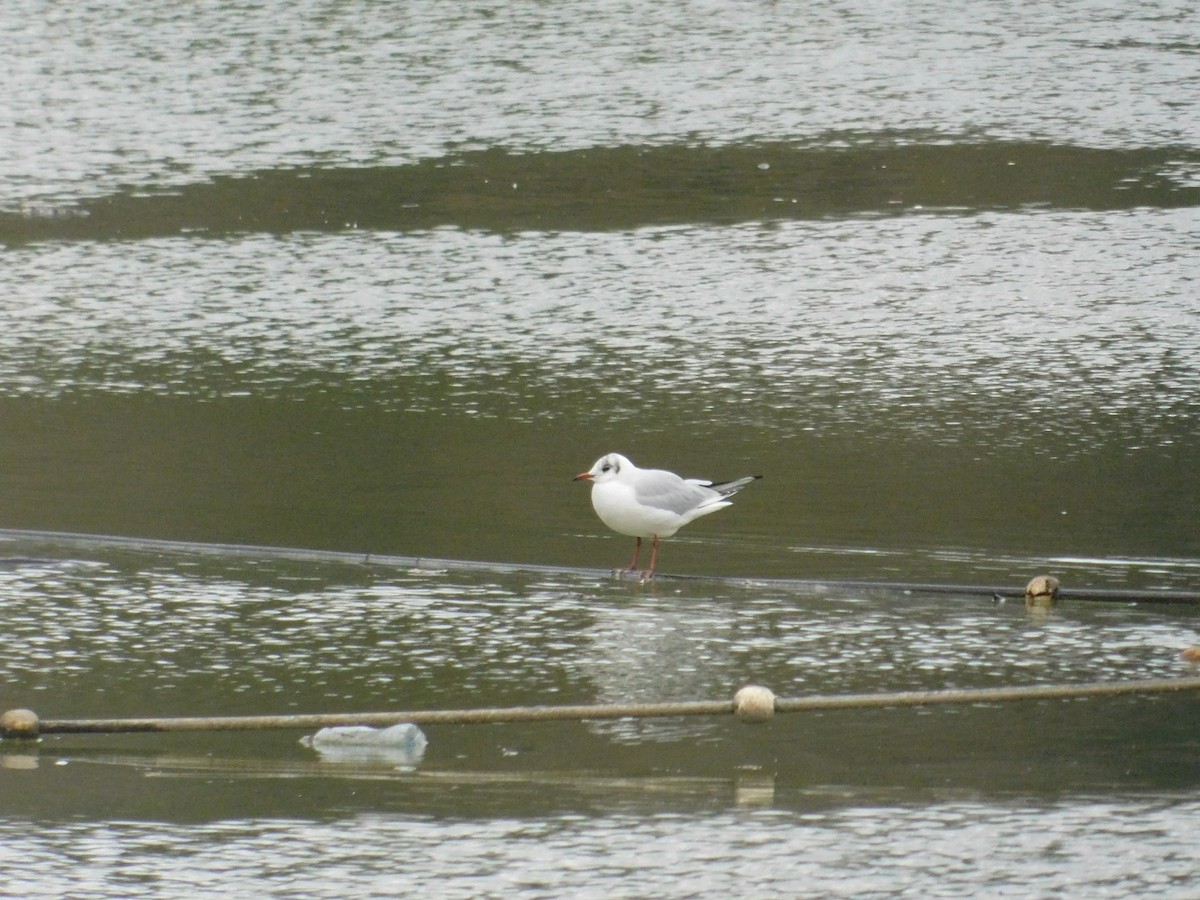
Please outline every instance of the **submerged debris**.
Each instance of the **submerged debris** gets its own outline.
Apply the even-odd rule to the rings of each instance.
[[[302,744],[313,749],[325,760],[337,762],[381,762],[405,766],[415,766],[422,760],[428,742],[425,735],[419,727],[410,723],[402,723],[384,728],[377,728],[366,726],[339,726],[322,728],[313,735],[300,738]]]

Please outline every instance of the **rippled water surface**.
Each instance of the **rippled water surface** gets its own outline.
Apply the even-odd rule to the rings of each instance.
[[[787,715],[758,727],[721,719],[654,719],[480,726],[426,725],[430,745],[417,766],[327,761],[296,741],[300,731],[181,735],[48,736],[35,746],[8,742],[1,758],[8,816],[2,859],[22,861],[22,890],[38,895],[68,887],[102,896],[151,896],[197,882],[237,894],[252,887],[333,897],[349,883],[367,896],[423,887],[444,896],[575,891],[682,896],[679,878],[700,860],[701,871],[685,892],[717,895],[738,886],[765,895],[792,895],[798,878],[814,891],[879,895],[920,885],[999,883],[1009,890],[1056,885],[1112,897],[1132,890],[1183,897],[1197,873],[1183,826],[1195,813],[1195,697],[1180,695]],[[782,696],[1166,678],[1195,673],[1178,652],[1200,641],[1196,606],[1065,603],[1051,610],[1028,610],[1019,598],[688,580],[644,586],[586,572],[461,568],[362,558],[8,534],[0,588],[9,636],[7,679],[46,718],[253,714],[721,699],[746,682],[768,683]]]
[[[581,147],[627,143],[801,139],[829,131],[889,129],[1047,139],[1092,146],[1141,144],[1197,146],[1196,99],[1190,85],[1197,43],[1189,5],[1167,1],[1137,6],[1099,2],[1049,9],[987,4],[968,12],[953,4],[915,5],[902,10],[871,4],[819,4],[800,14],[784,5],[681,3],[648,12],[616,1],[547,9],[531,4],[483,3],[466,10],[434,3],[407,4],[402,10],[365,4],[207,2],[182,14],[176,7],[119,3],[102,16],[74,10],[46,11],[36,3],[10,2],[7,127],[22,150],[5,165],[10,198],[102,189],[131,182],[180,183],[215,172],[267,168],[299,161],[379,163],[440,156],[449,147]]]
[[[1065,807],[1031,808],[1017,801],[994,806],[965,801],[934,802],[920,807],[878,805],[796,813],[751,809],[679,815],[621,813],[546,818],[538,821],[504,820],[438,823],[370,814],[334,822],[247,820],[180,831],[124,821],[99,829],[87,824],[70,825],[48,842],[5,829],[0,859],[54,863],[71,860],[60,888],[102,896],[108,884],[130,897],[172,895],[206,889],[235,895],[259,891],[316,897],[343,897],[348,876],[359,896],[386,896],[420,889],[441,897],[598,895],[684,897],[741,894],[769,897],[808,895],[883,897],[911,892],[916,884],[929,896],[950,898],[964,881],[1015,894],[1047,890],[1071,896],[1189,896],[1196,874],[1189,843],[1179,829],[1179,817],[1196,814],[1195,799],[1156,795],[1138,800],[1091,800]],[[36,880],[18,875],[10,884],[27,896],[48,896]],[[344,838],[348,829],[358,838],[353,847]]]
[[[12,252],[1,282],[7,307],[0,384],[7,395],[53,398],[82,393],[302,398],[331,392],[341,403],[580,425],[606,406],[635,401],[647,432],[687,416],[752,429],[775,441],[813,432],[851,438],[899,430],[933,442],[962,442],[965,428],[985,444],[1051,444],[1043,452],[1077,453],[1106,440],[1135,450],[1193,437],[1200,386],[1200,308],[1195,301],[1194,210],[1094,214],[1040,213],[702,229],[674,228],[623,234],[494,235],[446,230],[429,233],[262,236],[231,242],[180,239]],[[1078,241],[1079,229],[1096,231],[1096,242]],[[1111,243],[1138,251],[1114,254]]]
[[[0,260],[0,608],[3,708],[30,707],[46,718],[279,714],[724,699],[750,681],[792,696],[1195,676],[1179,651],[1200,643],[1195,602],[1130,602],[1195,597],[1200,569],[1200,302],[1197,290],[1200,184],[1194,9],[1179,3],[1042,5],[689,3],[239,4],[60,6],[12,0],[0,13]],[[0,867],[21,896],[397,896],[1061,895],[1191,897],[1199,873],[1188,842],[1197,812],[1196,694],[787,714],[753,727],[723,717],[428,727],[429,747],[415,764],[323,759],[294,731],[63,736],[0,745]],[[647,586],[607,576],[631,549],[596,522],[576,474],[609,449],[698,477],[765,476],[718,516],[706,517],[663,546],[665,577]],[[1051,610],[1026,610],[1020,590],[1041,571],[1062,577],[1066,598]]]

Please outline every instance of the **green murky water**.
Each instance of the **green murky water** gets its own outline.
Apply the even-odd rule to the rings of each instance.
[[[815,587],[839,579],[1013,586],[1050,571],[1069,587],[1196,591],[1200,367],[1194,29],[1185,8],[980,9],[673,5],[668,8],[225,3],[50,10],[18,1],[8,11],[0,169],[0,592],[3,707],[31,706],[44,717],[255,714],[724,698],[751,680],[787,696],[1195,675],[1178,651],[1199,641],[1196,606],[1066,601],[1044,616],[987,595]],[[0,747],[0,861],[21,896],[309,895],[563,896],[1022,894],[1189,897],[1197,872],[1184,838],[1196,813],[1196,698],[1183,696],[785,716],[758,728],[718,719],[428,728],[429,747],[418,766],[331,763],[299,743],[300,733],[66,736]],[[665,573],[711,577],[632,584],[607,577],[630,549],[600,525],[574,475],[609,449],[692,476],[765,475],[727,510],[691,525],[662,548]]]

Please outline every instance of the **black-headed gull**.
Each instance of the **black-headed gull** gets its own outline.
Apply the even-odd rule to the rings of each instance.
[[[643,578],[650,578],[655,570],[660,539],[671,537],[683,526],[695,519],[730,505],[728,498],[762,475],[754,475],[719,483],[695,479],[686,479],[665,470],[639,468],[621,454],[609,453],[598,460],[589,471],[578,474],[574,480],[592,481],[591,503],[602,522],[618,533],[636,537],[635,548],[630,566],[621,572],[636,572],[643,538],[652,539],[652,554],[649,568],[642,573]]]

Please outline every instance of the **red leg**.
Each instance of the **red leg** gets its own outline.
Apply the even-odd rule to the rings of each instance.
[[[635,548],[631,562],[628,568],[620,571],[623,573],[627,572],[632,573],[637,571],[637,566],[640,554],[642,538],[638,537],[635,540]]]
[[[656,569],[657,561],[657,555],[659,547],[659,538],[657,534],[653,537],[651,561],[649,567],[643,573],[643,580],[652,577]]]

